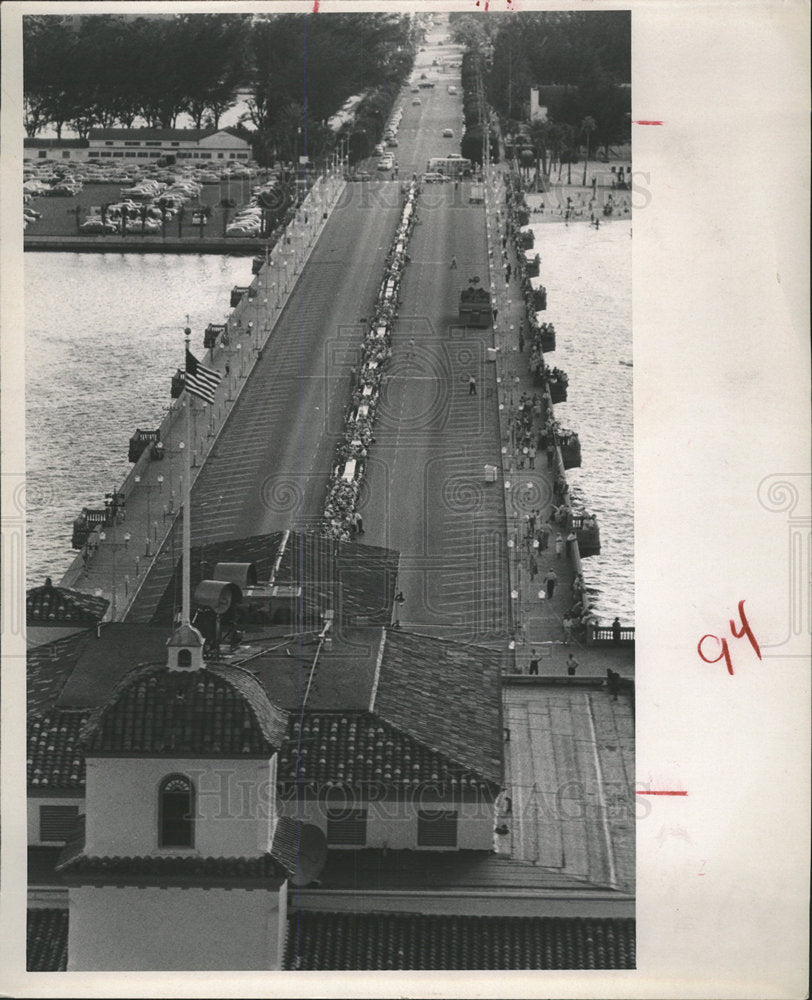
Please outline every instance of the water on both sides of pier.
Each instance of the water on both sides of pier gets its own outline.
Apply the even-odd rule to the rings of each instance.
[[[183,361],[183,332],[187,311],[193,332],[192,345],[202,357],[202,332],[208,323],[225,321],[232,285],[250,283],[251,258],[181,255],[29,254],[25,256],[27,520],[27,587],[40,585],[47,574],[59,580],[76,555],[70,547],[72,522],[84,506],[101,507],[105,493],[119,486],[130,468],[127,458],[129,438],[136,428],[157,427],[170,403],[170,378]],[[567,472],[572,490],[600,519],[603,554],[585,561],[585,576],[598,616],[610,620],[617,614],[625,624],[634,622],[632,427],[632,370],[618,362],[631,359],[631,243],[628,225],[614,223],[596,231],[586,226],[539,225],[536,243],[550,300],[547,316],[557,327],[557,350],[547,361],[566,370],[570,376],[569,402],[555,406],[560,421],[580,433],[584,468]]]

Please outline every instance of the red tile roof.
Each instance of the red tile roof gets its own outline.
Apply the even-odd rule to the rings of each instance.
[[[27,748],[27,780],[30,788],[59,790],[70,789],[83,789],[85,785],[85,761],[80,739],[81,731],[90,713],[79,711],[53,711],[42,715],[30,717],[28,721]]]
[[[387,912],[374,913],[299,911],[290,916],[285,959],[285,970],[570,970],[631,969],[635,968],[635,921],[630,918],[583,918],[425,915]]]
[[[390,629],[387,633],[373,711],[382,719],[466,768],[497,784],[502,782],[503,737],[500,678],[501,653],[491,649]]]
[[[87,753],[137,755],[142,753],[269,756],[283,743],[289,716],[271,703],[259,682],[249,673],[237,667],[210,665],[199,671],[169,671],[164,664],[138,668],[124,678],[107,703],[91,715],[84,733]]]
[[[27,958],[26,967],[28,972],[47,972],[66,971],[67,963],[69,913],[68,909],[47,908],[30,908],[27,915]]]
[[[280,785],[332,784],[352,786],[385,785],[404,791],[412,791],[425,785],[440,786],[453,792],[490,789],[486,777],[464,767],[426,743],[417,740],[373,714],[365,712],[306,712],[301,718],[291,717],[287,739],[280,752],[278,764],[278,781]]]
[[[103,618],[109,604],[108,599],[60,587],[55,587],[46,583],[46,585],[29,589],[26,596],[26,619],[28,625],[82,624],[90,626],[94,625]]]

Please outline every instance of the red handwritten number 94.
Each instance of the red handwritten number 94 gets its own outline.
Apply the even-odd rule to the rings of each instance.
[[[720,638],[711,634],[706,634],[700,640],[697,646],[697,651],[701,659],[708,664],[717,663],[724,658],[729,675],[733,675],[734,671],[727,638]],[[738,603],[738,611],[742,627],[738,629],[732,618],[729,623],[732,636],[737,639],[747,637],[753,649],[760,660],[762,659],[759,646],[750,626],[744,610],[744,599]],[[703,644],[707,639],[712,639],[721,646],[721,652],[713,659],[708,658],[703,651]]]

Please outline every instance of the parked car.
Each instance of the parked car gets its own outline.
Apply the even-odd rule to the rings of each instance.
[[[119,229],[117,225],[109,220],[103,223],[100,217],[92,217],[85,220],[80,226],[80,231],[87,233],[106,234],[118,233]]]
[[[450,128],[444,128],[442,134],[444,138],[453,138],[453,130]]]
[[[424,183],[442,183],[447,179],[444,175],[438,172],[427,172],[423,174],[423,179]]]
[[[414,98],[412,101],[412,106],[418,106],[422,105],[422,102],[420,98]]]
[[[384,154],[384,148],[382,144],[378,144],[374,147],[372,155],[376,157]]]
[[[236,238],[243,237],[254,237],[258,235],[259,231],[259,226],[252,226],[247,223],[238,225],[232,224],[227,227],[225,233],[226,237],[232,237]]]

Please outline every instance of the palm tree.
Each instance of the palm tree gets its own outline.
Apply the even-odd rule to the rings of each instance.
[[[536,156],[536,177],[541,179],[543,187],[547,179],[548,172],[547,159],[547,144],[553,135],[553,127],[551,122],[536,120],[531,122],[529,130]]]
[[[587,170],[590,153],[591,139],[591,135],[597,127],[597,124],[593,117],[587,116],[581,121],[580,132],[586,136],[586,156],[584,162],[584,168],[582,186],[586,187],[587,181]]]
[[[575,145],[575,132],[574,127],[566,123],[562,123],[557,126],[560,148],[566,156],[568,172],[567,183],[571,185],[571,167],[573,152]],[[559,159],[559,181],[560,179],[562,159]]]

